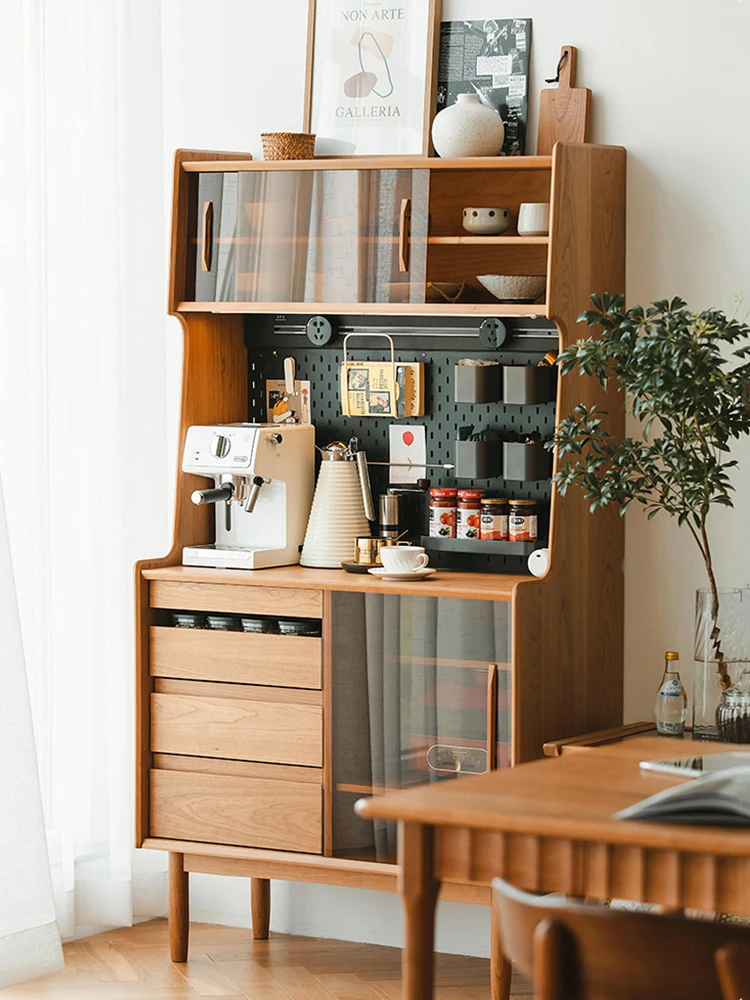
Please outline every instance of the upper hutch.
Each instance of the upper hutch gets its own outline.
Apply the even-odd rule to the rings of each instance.
[[[622,718],[623,527],[617,512],[591,513],[578,490],[561,500],[548,480],[481,482],[503,494],[539,498],[551,565],[543,579],[532,577],[518,556],[445,555],[441,564],[453,568],[421,582],[393,583],[341,571],[291,567],[250,571],[182,567],[181,548],[213,541],[213,516],[189,497],[207,481],[178,472],[173,550],[166,556],[137,566],[138,773],[137,844],[169,851],[172,958],[184,960],[187,950],[187,873],[194,871],[251,876],[254,935],[267,935],[270,878],[396,890],[394,830],[366,823],[352,811],[357,797],[416,782],[455,779],[458,771],[508,766],[541,755],[543,742],[619,724]],[[241,154],[181,151],[176,154],[169,304],[185,330],[179,450],[189,425],[265,420],[265,378],[281,378],[283,357],[294,356],[299,376],[311,380],[312,417],[319,445],[356,434],[365,441],[370,459],[386,460],[387,421],[343,417],[337,392],[343,333],[391,332],[399,359],[426,362],[426,424],[430,462],[449,463],[458,425],[541,430],[545,437],[578,403],[601,404],[612,413],[613,432],[622,431],[621,404],[591,378],[563,377],[546,403],[458,406],[451,396],[452,364],[466,356],[530,366],[577,338],[576,318],[594,292],[624,292],[625,151],[618,147],[558,143],[551,157],[465,159],[394,158],[259,162]],[[460,225],[464,206],[508,206],[515,218],[521,202],[552,202],[549,237],[467,236]],[[173,611],[289,616],[319,622],[318,637],[171,628]],[[545,301],[530,305],[503,305],[484,292],[476,274],[547,275]],[[448,898],[488,903],[487,885],[457,882],[443,887]],[[434,282],[466,283],[464,298],[456,303],[435,301]],[[310,318],[327,320],[307,334]],[[380,349],[364,340],[363,353]]]

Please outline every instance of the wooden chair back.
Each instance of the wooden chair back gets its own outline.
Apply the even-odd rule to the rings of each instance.
[[[503,954],[512,965],[534,982],[537,1000],[744,1000],[750,1000],[750,929],[728,924],[613,909],[528,894],[497,878],[492,887]]]

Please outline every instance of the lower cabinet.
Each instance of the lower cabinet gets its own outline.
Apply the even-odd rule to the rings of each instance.
[[[278,767],[279,777],[249,777],[238,775],[163,769],[153,769],[150,774],[150,828],[153,837],[318,854],[322,848],[322,793],[318,771],[305,780],[286,780],[282,773],[287,769]]]

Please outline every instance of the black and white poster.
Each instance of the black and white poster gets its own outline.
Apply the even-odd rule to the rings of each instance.
[[[482,103],[500,113],[505,124],[504,156],[521,155],[525,152],[532,20],[528,19],[486,19],[466,21],[444,21],[441,26],[437,100],[437,112],[456,102],[459,93],[476,93]]]

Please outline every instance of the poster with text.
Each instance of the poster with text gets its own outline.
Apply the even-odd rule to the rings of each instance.
[[[456,102],[459,93],[476,93],[482,103],[500,113],[505,124],[504,155],[522,155],[525,151],[532,19],[485,19],[468,21],[446,21],[441,24],[437,101],[437,112]]]
[[[423,146],[425,96],[428,44],[431,27],[429,22],[430,0],[323,0],[317,0],[315,9],[310,130],[317,135],[316,154],[354,155],[421,154]]]

